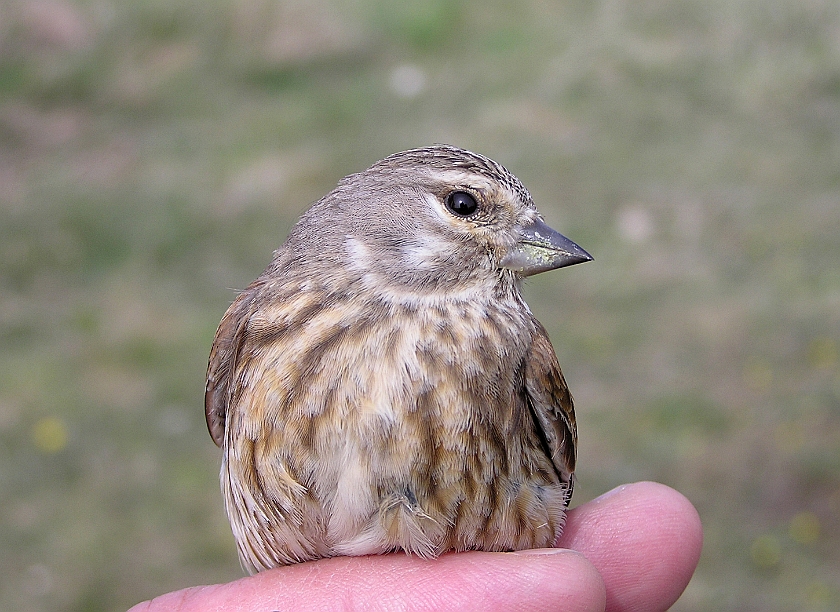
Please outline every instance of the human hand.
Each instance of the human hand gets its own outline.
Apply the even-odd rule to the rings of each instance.
[[[649,482],[641,482],[617,488],[569,512],[565,529],[557,548],[505,553],[476,552],[452,553],[430,561],[399,553],[380,556],[330,558],[270,570],[226,584],[194,587],[170,593],[133,607],[130,612],[181,612],[205,610],[399,610],[403,611],[492,610],[651,612],[667,610],[682,593],[696,568],[702,544],[702,528],[696,510],[684,496],[667,486]]]

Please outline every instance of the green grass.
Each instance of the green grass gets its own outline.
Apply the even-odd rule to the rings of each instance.
[[[204,367],[215,327],[231,298],[261,271],[297,216],[344,175],[400,149],[443,141],[477,150],[505,164],[527,184],[548,220],[595,255],[595,263],[535,278],[527,286],[529,301],[549,330],[577,401],[580,430],[579,484],[574,502],[581,503],[626,480],[655,479],[680,489],[698,506],[707,535],[700,568],[676,610],[831,610],[840,607],[840,42],[840,4],[814,1],[526,2],[227,2],[55,0],[46,4],[21,0],[0,9],[0,496],[0,608],[22,610],[113,610],[179,587],[235,579],[240,573],[216,480],[220,455],[204,429],[202,405]],[[405,65],[421,76],[415,95],[401,95],[393,83]]]

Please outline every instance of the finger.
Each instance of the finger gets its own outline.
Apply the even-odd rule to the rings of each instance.
[[[595,565],[604,580],[607,596],[607,612],[617,612],[667,610],[679,597],[687,585],[697,565],[702,546],[702,528],[698,514],[691,503],[682,494],[664,485],[648,481],[619,487],[586,504],[570,511],[565,530],[557,545],[580,551]]]
[[[499,610],[568,611],[604,611],[605,596],[603,582],[592,565],[582,554],[557,548],[513,553],[472,552],[445,555],[434,562],[400,554],[371,557],[340,557],[275,569],[227,584],[192,588],[166,595],[134,607],[130,612],[190,611],[212,609],[251,610],[315,610],[486,611]]]

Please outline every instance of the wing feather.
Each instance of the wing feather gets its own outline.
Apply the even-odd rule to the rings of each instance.
[[[253,300],[251,291],[246,291],[239,295],[227,310],[218,327],[210,353],[206,377],[205,396],[205,415],[209,433],[216,444],[221,447],[224,439],[226,418],[232,393],[231,380],[235,373],[240,350],[244,341],[246,329]]]
[[[568,483],[571,492],[576,461],[577,435],[573,401],[546,330],[538,321],[536,325],[530,350],[526,358],[525,377],[525,388],[528,402],[538,427],[547,446],[553,463],[562,481]]]

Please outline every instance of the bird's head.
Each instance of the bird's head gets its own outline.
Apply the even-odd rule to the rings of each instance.
[[[325,265],[324,274],[336,269],[351,270],[364,282],[381,289],[446,291],[496,285],[500,278],[511,280],[593,259],[586,251],[545,224],[528,191],[514,175],[487,157],[445,144],[395,153],[362,172],[348,176],[329,194],[309,209],[291,235],[289,246],[306,239],[309,248],[320,248]]]

